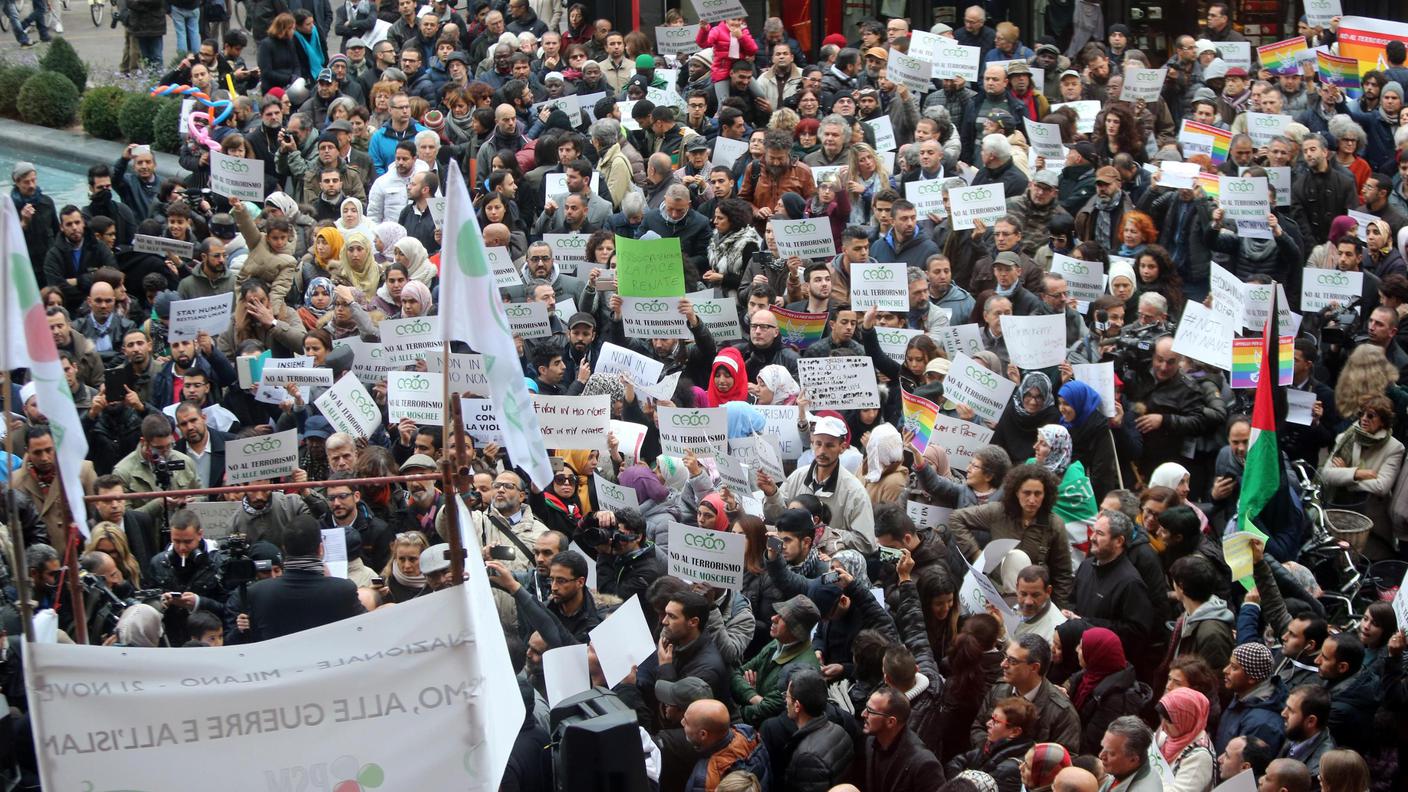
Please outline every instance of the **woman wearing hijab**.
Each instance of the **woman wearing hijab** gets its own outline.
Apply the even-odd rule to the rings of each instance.
[[[356,337],[366,341],[379,341],[379,335],[376,318],[367,308],[365,296],[361,290],[353,286],[341,285],[334,287],[333,310],[320,319],[320,326],[330,334],[333,339]]]
[[[290,294],[306,294],[307,285],[316,277],[330,277],[332,268],[339,258],[344,242],[340,231],[334,227],[323,227],[315,233],[309,249],[302,257]]]
[[[899,432],[893,425],[886,423],[878,426],[869,432],[861,476],[872,505],[899,502],[903,496],[909,479],[909,470],[904,464],[904,442]]]
[[[1385,548],[1392,548],[1396,543],[1388,510],[1388,504],[1405,452],[1405,446],[1392,435],[1394,420],[1394,405],[1386,396],[1378,395],[1365,399],[1356,421],[1339,435],[1326,462],[1321,467],[1320,474],[1328,490],[1330,502],[1363,504],[1356,509],[1373,520],[1372,540],[1366,551],[1372,560],[1378,560],[1390,554]]]
[[[331,273],[335,283],[353,286],[364,295],[373,295],[381,281],[381,270],[373,258],[370,238],[357,229],[344,234],[344,245]]]
[[[1065,686],[1072,702],[1080,716],[1083,728],[1080,752],[1096,754],[1100,751],[1102,738],[1109,724],[1119,717],[1139,714],[1152,698],[1152,692],[1148,685],[1137,680],[1133,666],[1126,661],[1124,648],[1114,632],[1106,628],[1094,627],[1084,632],[1076,652],[1082,669],[1070,677]]]
[[[1050,792],[1056,776],[1062,769],[1071,766],[1071,758],[1067,749],[1058,743],[1038,743],[1028,750],[1021,765],[1021,778],[1026,792]]]
[[[695,511],[697,525],[701,528],[719,531],[727,531],[729,526],[729,519],[726,507],[722,497],[715,493],[710,493],[701,500]]]
[[[636,492],[639,512],[646,524],[648,540],[657,545],[662,553],[668,551],[668,531],[670,522],[679,522],[682,516],[679,509],[678,496],[666,488],[659,475],[643,464],[637,464],[626,468],[618,476],[619,485],[630,487]]]
[[[1082,462],[1072,460],[1073,444],[1067,429],[1057,423],[1040,427],[1034,449],[1035,457],[1027,462],[1042,465],[1060,480],[1054,510],[1067,524],[1068,529],[1083,523],[1093,522],[1098,512],[1096,499]],[[1085,541],[1084,528],[1080,528],[1081,541]]]
[[[348,196],[340,205],[340,215],[335,224],[336,228],[343,234],[345,240],[350,232],[361,232],[368,241],[376,236],[376,224],[365,216],[362,202],[358,199]]]
[[[1393,243],[1394,239],[1388,222],[1380,219],[1369,222],[1366,229],[1367,244],[1366,248],[1367,258],[1364,262],[1364,270],[1374,273],[1382,281],[1393,274],[1408,275],[1408,265]]]
[[[433,315],[435,307],[430,289],[419,281],[411,280],[402,287],[400,295],[400,314],[401,318],[407,318]]]
[[[303,305],[298,309],[298,313],[306,329],[312,330],[320,326],[322,319],[333,309],[333,283],[329,277],[316,277],[311,280],[304,293]]]
[[[746,364],[740,351],[732,347],[726,347],[720,351],[714,360],[708,385],[708,396],[713,407],[719,407],[731,402],[746,402],[749,393]]]
[[[394,261],[396,244],[406,237],[406,232],[404,227],[393,221],[382,221],[374,226],[375,257],[376,261],[383,266]]]
[[[1216,533],[1210,530],[1208,518],[1198,506],[1190,499],[1191,487],[1191,473],[1182,465],[1176,462],[1165,462],[1156,467],[1149,477],[1148,487],[1164,487],[1174,490],[1182,501],[1193,509],[1199,517],[1201,530],[1217,539]]]
[[[1113,437],[1109,427],[1109,420],[1103,413],[1101,396],[1086,383],[1074,380],[1064,383],[1059,392],[1058,409],[1061,416],[1061,425],[1066,428],[1071,438],[1073,458],[1082,460],[1094,492],[1102,495],[1123,486]]]
[[[1133,266],[1127,262],[1122,261],[1110,261],[1108,269],[1109,281],[1108,288],[1110,293],[1125,302],[1126,317],[1133,317],[1137,315],[1137,300],[1135,293],[1138,285],[1138,281]]]
[[[1051,640],[1052,654],[1052,665],[1048,675],[1053,684],[1062,685],[1081,669],[1077,649],[1080,644],[1084,633],[1093,627],[1086,620],[1077,618],[1068,620],[1057,626]]]
[[[1044,372],[1032,371],[1025,374],[995,429],[992,443],[1001,446],[1013,460],[1025,460],[1032,457],[1038,429],[1043,426],[1060,422],[1060,413],[1056,405],[1050,379]]]
[[[1155,735],[1155,745],[1171,769],[1172,783],[1165,779],[1164,792],[1210,792],[1215,782],[1215,759],[1211,741],[1206,730],[1210,705],[1203,693],[1188,687],[1180,687],[1169,691],[1160,700],[1156,707],[1161,726]]]
[[[395,242],[393,247],[395,263],[400,264],[406,268],[408,274],[408,278],[420,282],[428,288],[432,287],[438,274],[435,265],[430,262],[428,254],[422,242],[417,237],[407,236]]]
[[[1313,248],[1305,264],[1306,268],[1337,269],[1336,252],[1336,246],[1340,239],[1347,235],[1355,234],[1357,227],[1357,220],[1345,214],[1332,219],[1328,235],[1327,241],[1317,245]]]
[[[783,365],[771,364],[759,370],[757,383],[748,385],[749,392],[754,398],[757,405],[785,405],[794,404],[800,392],[800,386],[790,372]]]
[[[126,647],[155,648],[165,644],[162,614],[150,605],[139,603],[124,610],[116,626],[117,645]]]

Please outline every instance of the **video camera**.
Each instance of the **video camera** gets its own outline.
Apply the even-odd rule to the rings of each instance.
[[[1127,325],[1114,340],[1113,358],[1116,374],[1125,382],[1133,382],[1142,375],[1147,375],[1151,368],[1154,347],[1159,339],[1171,333],[1166,323]]]
[[[235,531],[220,541],[218,546],[223,555],[219,572],[220,579],[226,587],[246,585],[257,580],[260,571],[271,571],[273,562],[265,561],[256,561],[249,557],[250,545],[246,535]]]
[[[132,591],[129,596],[121,596],[110,588],[103,579],[86,571],[81,573],[79,579],[84,589],[84,598],[87,605],[89,632],[92,637],[106,637],[114,632],[122,615],[129,607],[139,604],[146,604],[164,613],[162,602],[163,589],[144,589]]]
[[[159,489],[165,490],[171,488],[172,482],[172,472],[186,469],[185,460],[156,457],[150,461]]]

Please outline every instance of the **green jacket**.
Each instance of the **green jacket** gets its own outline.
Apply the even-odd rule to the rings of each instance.
[[[1098,514],[1098,503],[1095,498],[1092,485],[1081,461],[1073,461],[1067,466],[1060,483],[1053,511],[1069,525],[1074,522],[1093,522]],[[1037,464],[1035,458],[1029,458],[1027,464]]]
[[[787,680],[795,669],[804,667],[819,668],[820,664],[809,638],[780,654],[778,640],[772,640],[732,675],[732,693],[740,708],[740,717],[744,722],[755,725],[783,711]],[[745,678],[745,671],[754,670],[757,675],[757,685],[749,685]],[[763,700],[755,704],[748,703],[754,695],[761,695]]]
[[[145,492],[153,492],[158,490],[155,473],[143,455],[140,446],[117,463],[113,470],[114,474],[121,478],[127,490],[132,493]],[[192,489],[201,487],[195,460],[183,453],[173,450],[167,458],[173,461],[179,460],[185,463],[184,469],[172,471],[172,483],[168,489]],[[141,511],[155,518],[161,517],[163,507],[161,498],[152,498],[145,501],[137,500],[130,501],[135,505],[139,503]]]

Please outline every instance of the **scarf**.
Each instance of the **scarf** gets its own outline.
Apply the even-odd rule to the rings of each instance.
[[[1392,436],[1390,431],[1386,429],[1372,434],[1364,431],[1357,420],[1349,429],[1342,433],[1331,454],[1331,458],[1338,456],[1344,459],[1352,466],[1357,465],[1362,458],[1384,444]]]
[[[722,266],[724,274],[741,275],[747,263],[743,255],[744,248],[750,243],[759,249],[763,249],[763,242],[754,228],[749,224],[726,235],[715,233],[708,242],[708,260],[715,266]]]
[[[1123,191],[1118,191],[1107,199],[1097,194],[1094,198],[1094,207],[1096,211],[1096,222],[1093,236],[1095,240],[1100,242],[1108,247],[1108,243],[1112,240],[1112,225],[1113,213],[1120,205],[1123,199]]]
[[[1160,464],[1152,473],[1149,479],[1149,486],[1158,486],[1176,490],[1182,482],[1190,476],[1190,472],[1180,464],[1172,462]]]
[[[1059,397],[1072,407],[1076,414],[1075,420],[1071,422],[1066,421],[1063,415],[1061,423],[1069,430],[1084,425],[1089,418],[1101,410],[1101,398],[1095,390],[1085,383],[1073,380],[1060,387]]]
[[[758,381],[769,389],[773,394],[772,404],[776,405],[791,403],[788,401],[800,393],[800,386],[784,366],[772,364],[762,368],[758,375]]]
[[[700,525],[700,527],[723,532],[728,530],[729,518],[724,500],[717,494],[712,492],[701,499],[701,505],[707,505],[714,511],[715,515],[714,525]]]
[[[1030,390],[1034,388],[1039,391],[1042,399],[1042,405],[1038,413],[1050,407],[1053,403],[1050,379],[1042,372],[1030,372],[1024,376],[1020,385],[1014,392],[1012,398],[1014,407],[1018,414],[1024,416],[1030,416],[1037,413],[1029,413],[1023,405],[1023,396]]]
[[[300,570],[323,574],[325,568],[323,559],[317,556],[290,556],[285,556],[284,563],[284,571],[291,571]]]
[[[892,424],[884,423],[870,431],[866,445],[866,467],[865,480],[871,483],[877,483],[885,472],[893,465],[900,463],[903,459],[903,441],[898,431]]]
[[[411,236],[406,236],[394,243],[394,248],[402,253],[406,259],[408,275],[409,279],[420,283],[428,287],[432,284],[437,274],[435,267],[429,260],[428,254],[423,244],[418,238]]]
[[[363,234],[368,242],[376,235],[376,225],[365,215],[362,202],[354,197],[346,197],[338,205],[338,218],[335,223],[335,227],[342,233],[344,246],[349,242],[351,233],[356,232]],[[345,224],[345,220],[341,217],[342,209],[350,202],[357,208],[357,224],[350,227]]]
[[[1081,709],[1093,693],[1098,684],[1107,677],[1123,670],[1127,665],[1123,648],[1119,638],[1110,629],[1095,627],[1085,631],[1081,638],[1082,653],[1085,663],[1085,670],[1072,700],[1077,710]]]
[[[120,617],[115,629],[120,644],[127,647],[154,648],[159,646],[163,636],[163,615],[150,605],[140,603],[126,609]]]
[[[746,438],[763,433],[766,428],[766,418],[750,404],[745,401],[732,401],[725,405],[727,417],[727,431],[729,439]]]
[[[1180,730],[1179,736],[1172,736],[1162,730],[1166,738],[1159,749],[1166,761],[1172,764],[1185,748],[1196,743],[1208,747],[1210,743],[1205,731],[1210,705],[1204,694],[1191,688],[1183,687],[1167,692],[1159,702],[1167,716],[1169,722]]]
[[[14,203],[17,210],[22,210],[25,205],[33,204],[37,206],[43,196],[42,189],[36,186],[35,192],[30,196],[25,196],[21,194],[17,188],[12,188],[11,194],[11,198]]]
[[[375,263],[372,254],[372,245],[370,239],[358,230],[345,234],[345,244],[340,253],[337,264],[330,268],[335,276],[360,290],[364,295],[374,293],[379,283],[381,275],[380,267]],[[349,256],[349,249],[357,245],[368,252],[360,270],[353,264]]]
[[[1070,434],[1065,427],[1059,424],[1051,424],[1039,428],[1037,432],[1040,437],[1050,448],[1049,452],[1043,466],[1054,474],[1059,481],[1072,462],[1072,442]]]
[[[618,375],[598,372],[591,375],[582,390],[582,396],[589,396],[602,394],[609,395],[613,402],[625,402],[625,387]]]
[[[396,244],[406,237],[406,231],[404,227],[393,221],[383,221],[375,226],[375,233],[376,239],[380,244],[380,250],[376,252],[377,261],[384,264],[394,261],[394,249]]]
[[[268,503],[264,508],[260,509],[253,507],[246,497],[241,499],[240,503],[244,513],[252,517],[257,517],[269,512],[273,505],[273,501],[272,496]]]
[[[1245,260],[1252,262],[1264,262],[1273,259],[1277,254],[1277,244],[1275,239],[1249,238],[1241,235],[1239,242],[1241,254]]]
[[[294,34],[305,53],[309,64],[309,73],[316,76],[324,69],[325,61],[322,49],[318,44],[317,31],[315,27],[311,39],[295,29]]]
[[[648,467],[642,464],[637,464],[622,470],[618,478],[618,484],[630,487],[637,493],[638,501],[643,508],[649,502],[663,502],[670,497],[670,492],[664,486],[654,472]]]
[[[400,565],[393,562],[391,566],[393,578],[401,585],[409,589],[418,590],[423,589],[427,582],[425,575],[418,573],[415,575],[408,575],[402,572]]]
[[[424,284],[417,280],[409,280],[403,286],[401,292],[402,299],[411,296],[421,303],[422,316],[430,315],[434,306],[431,290]]]
[[[1020,278],[1014,280],[1011,286],[1003,287],[1000,282],[996,282],[993,287],[994,294],[997,296],[1010,297],[1014,294],[1021,282]]]
[[[330,251],[327,259],[320,259],[314,254],[314,263],[324,269],[328,269],[333,263],[339,259],[344,243],[342,233],[335,227],[326,227],[318,230],[317,237],[322,238],[327,244]]]
[[[712,404],[715,407],[734,402],[745,402],[748,397],[748,382],[747,371],[742,355],[737,349],[730,347],[721,351],[716,357],[711,368],[707,391]],[[733,377],[733,384],[727,392],[718,390],[716,375],[722,367]]]
[[[325,289],[331,298],[334,288],[331,278],[323,277],[315,277],[310,282],[304,293],[304,306],[300,309],[309,313],[316,320],[320,319],[332,309],[332,300],[329,300],[328,307],[320,309],[315,307],[312,301],[316,290],[320,288]]]

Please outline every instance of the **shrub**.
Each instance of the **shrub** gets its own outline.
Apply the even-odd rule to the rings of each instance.
[[[17,116],[16,104],[22,84],[37,72],[36,68],[28,66],[11,66],[0,70],[0,115],[11,116]]]
[[[88,67],[80,58],[74,47],[61,37],[56,37],[52,41],[46,53],[39,61],[40,66],[43,70],[57,72],[66,75],[81,93],[85,90],[88,76]]]
[[[119,124],[122,135],[129,143],[150,144],[154,139],[154,119],[161,105],[159,100],[145,93],[135,93],[128,96],[123,103],[119,112]]]
[[[123,136],[119,121],[120,110],[128,95],[123,89],[113,86],[102,86],[90,89],[84,94],[79,107],[79,113],[83,128],[89,135],[108,140],[118,140]]]
[[[169,153],[175,153],[179,150],[181,139],[179,128],[181,109],[181,104],[180,100],[165,99],[160,102],[160,108],[157,112],[153,124],[153,144],[158,150]]]
[[[17,101],[17,109],[25,122],[56,128],[64,128],[71,124],[77,113],[81,94],[68,77],[58,72],[42,71],[32,76],[23,83]]]

